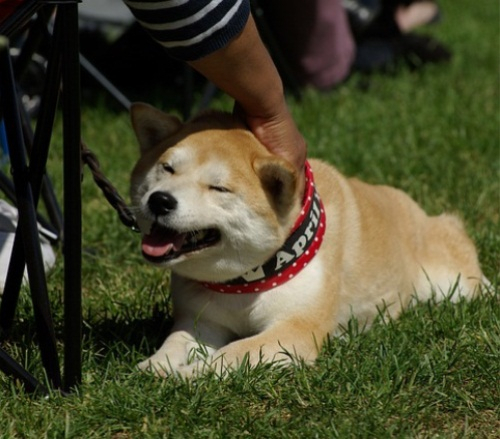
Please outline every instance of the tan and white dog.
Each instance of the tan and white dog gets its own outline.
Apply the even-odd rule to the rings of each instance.
[[[458,218],[447,214],[431,218],[402,191],[390,187],[369,185],[355,179],[347,179],[331,166],[318,160],[310,160],[316,186],[309,171],[305,198],[299,184],[298,172],[285,160],[272,155],[231,114],[207,113],[186,124],[148,105],[139,103],[132,106],[132,123],[140,144],[141,156],[132,173],[131,199],[138,212],[138,222],[143,233],[142,252],[149,262],[172,270],[171,285],[175,323],[171,333],[157,352],[138,366],[142,369],[150,369],[161,375],[176,373],[188,376],[210,366],[219,373],[248,361],[253,365],[260,361],[285,363],[297,358],[314,361],[325,338],[333,334],[353,316],[362,324],[369,324],[382,308],[394,318],[415,296],[426,301],[434,294],[441,298],[454,291],[453,300],[474,295],[484,280],[475,248]],[[296,224],[299,216],[305,224]]]

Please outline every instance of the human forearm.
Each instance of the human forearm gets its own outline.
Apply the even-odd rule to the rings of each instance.
[[[282,82],[274,64],[259,36],[253,18],[250,17],[243,31],[225,47],[201,59],[189,62],[191,66],[236,100],[248,115],[267,117],[273,116],[277,108],[285,105]]]

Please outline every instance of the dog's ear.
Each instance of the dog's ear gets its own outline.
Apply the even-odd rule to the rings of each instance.
[[[182,126],[182,122],[176,117],[165,113],[148,104],[142,103],[132,103],[130,110],[132,125],[140,146],[141,154],[156,146],[162,141],[171,136],[180,130]]]
[[[271,201],[272,204],[281,219],[288,214],[293,205],[298,182],[298,174],[296,169],[287,161],[275,156],[263,158],[257,158],[254,162],[254,167],[255,171],[259,177],[263,187]]]

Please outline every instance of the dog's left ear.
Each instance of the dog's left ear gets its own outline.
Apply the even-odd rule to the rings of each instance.
[[[261,181],[263,187],[270,199],[273,206],[280,217],[284,217],[292,207],[295,193],[298,182],[298,172],[289,162],[276,156],[261,158],[256,159],[254,163],[254,168]]]
[[[140,146],[141,154],[156,146],[162,141],[171,136],[180,130],[182,126],[182,122],[176,117],[165,113],[148,104],[142,103],[132,103],[130,110],[132,125]]]

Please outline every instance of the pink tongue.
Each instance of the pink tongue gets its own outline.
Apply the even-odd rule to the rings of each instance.
[[[142,251],[147,255],[154,257],[158,257],[165,256],[171,252],[180,250],[185,240],[186,234],[184,233],[175,233],[177,232],[158,229],[153,229],[149,235],[144,235],[142,241]]]

